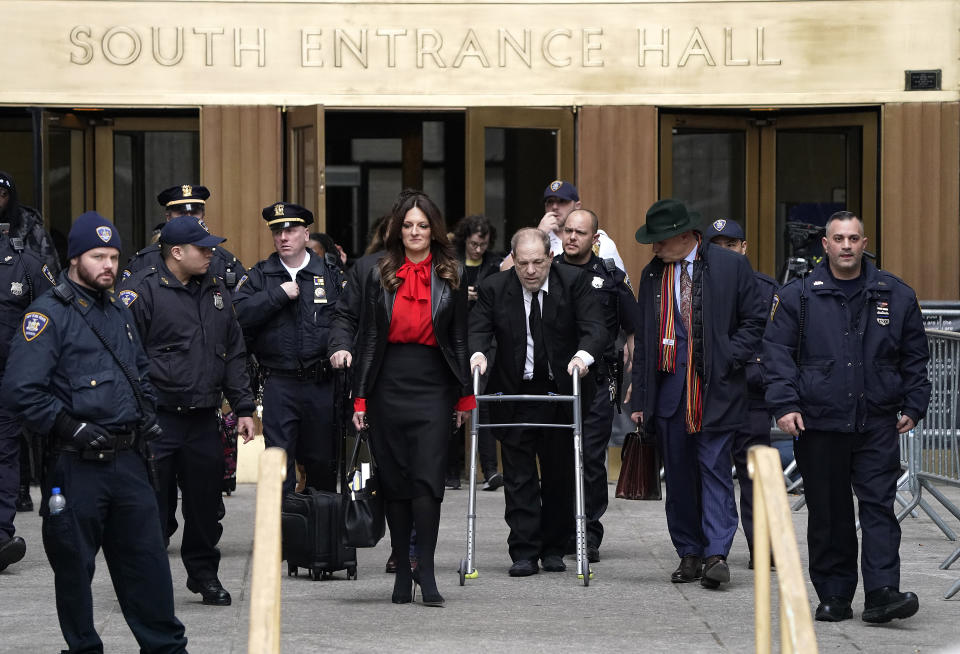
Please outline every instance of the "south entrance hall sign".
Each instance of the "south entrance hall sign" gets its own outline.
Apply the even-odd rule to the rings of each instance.
[[[904,70],[942,70],[942,90],[924,91],[922,101],[958,100],[958,57],[960,49],[954,0],[663,1],[609,2],[400,2],[212,1],[0,0],[0,55],[4,64],[4,105],[185,106],[228,104],[363,106],[536,106],[616,104],[779,106],[919,101],[904,89]]]

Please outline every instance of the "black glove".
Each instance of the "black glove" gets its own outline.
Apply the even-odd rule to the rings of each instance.
[[[150,442],[158,438],[163,434],[162,429],[158,423],[154,420],[152,424],[141,426],[139,434],[143,440]]]
[[[54,426],[54,432],[61,441],[72,444],[79,449],[103,450],[112,447],[112,439],[108,431],[95,423],[78,421],[63,410],[57,417]]]

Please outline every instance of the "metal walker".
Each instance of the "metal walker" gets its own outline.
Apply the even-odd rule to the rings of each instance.
[[[465,585],[465,580],[478,578],[479,572],[475,566],[476,552],[476,483],[479,429],[489,429],[511,427],[569,428],[573,430],[574,440],[575,507],[577,572],[584,586],[588,586],[592,574],[587,556],[586,525],[583,472],[581,392],[579,370],[573,370],[573,395],[550,394],[546,395],[531,395],[527,394],[509,395],[499,394],[479,395],[479,366],[473,370],[473,386],[477,404],[471,414],[471,446],[467,519],[467,540],[466,557],[461,559],[459,568],[460,586]],[[479,424],[479,407],[481,402],[520,402],[525,401],[571,403],[573,411],[573,424],[547,423],[513,423]]]

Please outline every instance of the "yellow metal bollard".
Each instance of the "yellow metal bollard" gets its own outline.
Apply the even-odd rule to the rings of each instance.
[[[280,654],[280,600],[281,578],[281,509],[282,485],[286,475],[286,453],[282,448],[267,448],[261,455],[256,505],[248,646],[248,654]]]
[[[768,654],[771,650],[771,576],[770,567],[771,545],[776,562],[779,586],[781,653],[814,654],[818,652],[808,597],[800,565],[799,553],[791,516],[778,451],[768,446],[753,446],[748,453],[748,471],[754,482],[754,540],[753,549],[755,580],[755,625],[757,654]]]

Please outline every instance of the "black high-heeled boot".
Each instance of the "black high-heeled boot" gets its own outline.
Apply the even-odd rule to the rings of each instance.
[[[416,599],[416,587],[420,586],[421,602],[424,606],[443,607],[445,603],[443,596],[438,591],[435,578],[431,571],[429,578],[423,576],[423,584],[421,581],[420,567],[419,569],[413,571],[414,593],[414,599]]]
[[[400,558],[396,573],[395,582],[392,597],[392,602],[396,604],[412,603],[414,594],[414,580],[409,566],[402,563],[404,559]]]

